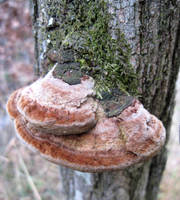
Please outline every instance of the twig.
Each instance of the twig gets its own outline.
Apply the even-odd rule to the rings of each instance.
[[[27,180],[33,192],[34,196],[36,200],[42,200],[38,191],[32,179],[32,178],[29,173],[26,166],[20,153],[19,151],[18,153],[19,161],[20,165],[22,168],[27,178]]]
[[[9,161],[10,160],[6,157],[0,155],[0,161],[8,163]]]
[[[9,142],[6,147],[5,152],[4,154],[7,155],[15,146],[16,148],[16,137],[13,137]]]

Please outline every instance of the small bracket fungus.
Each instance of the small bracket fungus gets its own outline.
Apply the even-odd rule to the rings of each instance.
[[[23,88],[16,91],[11,95],[7,104],[7,109],[10,115],[14,119],[17,136],[29,147],[34,150],[47,159],[57,164],[61,164],[74,169],[86,172],[97,172],[122,169],[135,164],[153,156],[158,152],[164,143],[165,139],[165,130],[160,120],[149,113],[137,99],[130,97],[115,98],[116,94],[109,98],[110,103],[104,104],[94,96],[94,82],[92,78],[88,76],[82,76],[79,83],[71,85],[58,78],[54,77],[51,70],[44,78],[41,78],[29,86]],[[116,110],[111,113],[111,107]],[[119,106],[116,102],[120,101]]]
[[[8,106],[8,111],[14,118],[17,112],[13,109],[16,108],[20,115],[22,115],[24,119],[28,121],[28,126],[29,128],[33,127],[46,133],[50,133],[52,132],[57,135],[75,134],[77,133],[79,134],[87,131],[94,127],[97,121],[97,116],[96,112],[98,103],[92,98],[93,92],[93,87],[94,83],[92,78],[88,77],[83,77],[80,84],[74,85],[70,85],[59,79],[53,78],[52,71],[45,77],[40,79],[35,82],[31,85],[19,90],[14,92],[9,101]]]

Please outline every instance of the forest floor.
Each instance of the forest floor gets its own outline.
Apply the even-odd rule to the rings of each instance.
[[[31,152],[25,147],[19,143],[15,136],[14,131],[13,123],[7,115],[5,108],[7,99],[10,94],[14,90],[30,83],[36,78],[33,75],[34,51],[34,46],[32,32],[32,25],[29,13],[29,8],[28,1],[22,0],[0,0],[0,81],[0,160],[0,200],[30,200],[34,199],[41,200],[60,200],[59,187],[60,183],[57,166],[48,162],[37,155]],[[158,200],[180,200],[180,147],[178,135],[178,116],[180,116],[180,78],[179,80],[177,90],[178,92],[176,98],[176,106],[172,125],[170,142],[168,146],[169,154],[167,165],[160,188],[160,191]]]

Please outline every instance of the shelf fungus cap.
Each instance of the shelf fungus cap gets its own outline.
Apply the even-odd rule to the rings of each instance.
[[[7,105],[7,109],[10,115],[14,118],[16,118],[18,114],[20,115],[29,122],[28,124],[29,128],[35,128],[42,131],[46,134],[47,133],[52,133],[58,135],[79,134],[87,131],[94,127],[97,121],[96,111],[97,109],[97,102],[93,98],[94,91],[93,90],[94,86],[94,82],[92,78],[87,76],[82,77],[80,84],[70,85],[62,80],[53,77],[52,72],[50,72],[43,78],[41,78],[29,86],[22,89],[16,91],[11,95]]]
[[[73,89],[61,80],[56,80],[52,77],[45,77],[45,79],[40,79],[32,85],[16,91],[12,94],[8,102],[7,107],[9,113],[15,120],[15,127],[18,138],[31,149],[37,152],[49,161],[72,168],[73,169],[86,172],[99,172],[123,169],[152,157],[158,152],[165,142],[165,130],[160,120],[148,112],[138,100],[134,99],[120,112],[116,112],[116,115],[107,115],[102,105],[92,97],[93,93],[93,86],[91,78],[82,80],[80,84],[74,85]],[[69,111],[66,113],[72,113],[73,118],[67,118],[71,115],[65,113],[64,109]],[[77,117],[80,112],[85,119]],[[58,113],[63,116],[56,119]],[[77,134],[79,128],[81,134]],[[41,91],[44,95],[39,95]],[[66,135],[66,133],[71,133],[71,135]],[[64,136],[59,134],[63,132]],[[59,120],[63,120],[62,124]],[[50,114],[52,111],[54,115]],[[88,126],[84,125],[86,122]]]

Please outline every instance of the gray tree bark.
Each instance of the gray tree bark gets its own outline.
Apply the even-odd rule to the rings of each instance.
[[[169,136],[169,129],[174,106],[175,84],[180,64],[180,0],[108,0],[109,12],[115,15],[111,23],[111,34],[114,38],[114,32],[118,26],[125,36],[132,49],[131,58],[131,62],[139,77],[139,87],[142,93],[140,100],[148,110],[162,120],[167,130],[167,143]],[[159,184],[164,170],[167,158],[167,151],[165,146],[160,153],[150,160],[125,170],[113,172],[96,173],[92,174],[88,173],[83,173],[66,168],[60,167],[61,195],[59,199],[63,200],[114,200],[118,199],[123,200],[156,200],[157,198]],[[40,75],[48,71],[48,66],[52,64],[48,58],[50,50],[59,51],[63,36],[63,22],[62,13],[65,12],[65,6],[72,4],[74,2],[80,5],[84,0],[80,1],[66,0],[33,0],[32,3],[36,55],[37,61],[36,72]],[[65,63],[68,58],[68,54],[65,50]],[[56,36],[58,31],[59,37]]]

